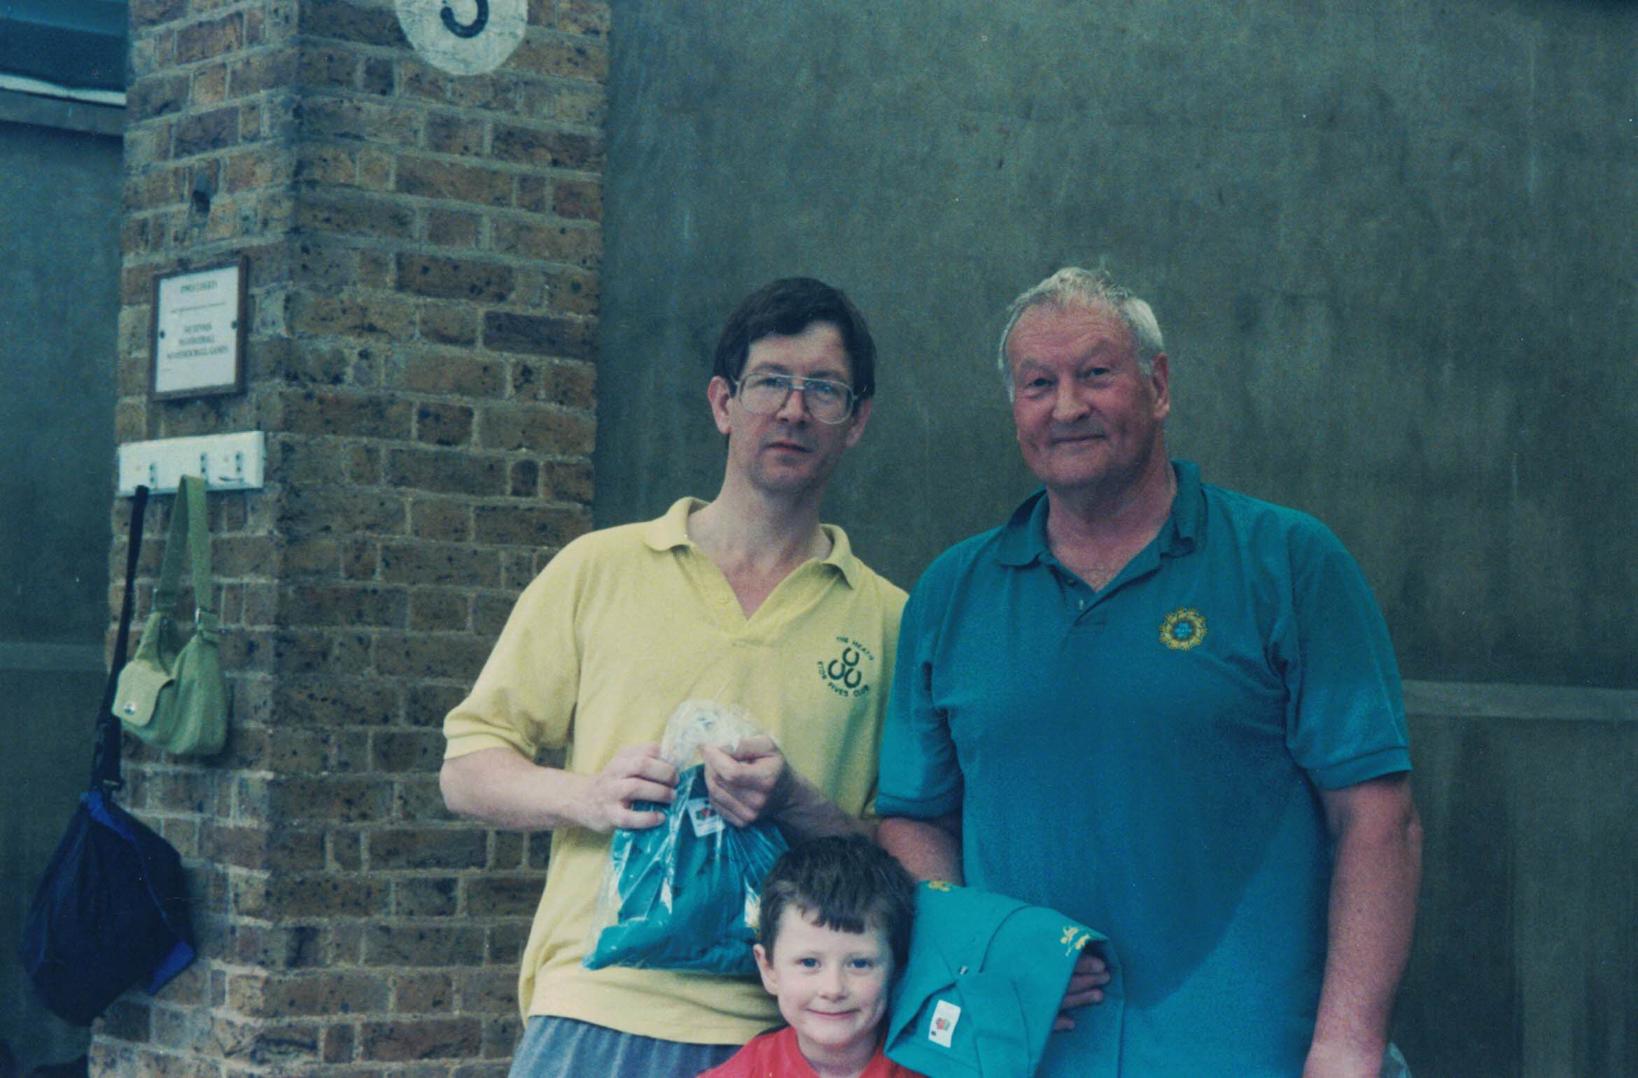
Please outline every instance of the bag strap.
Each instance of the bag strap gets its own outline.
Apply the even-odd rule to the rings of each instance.
[[[195,625],[199,622],[201,612],[210,613],[212,598],[212,562],[206,499],[206,480],[202,477],[183,477],[182,485],[185,489],[189,507],[188,532],[195,606]]]
[[[202,613],[208,613],[211,596],[211,557],[206,510],[205,482],[201,477],[183,476],[180,480],[171,519],[166,548],[154,599],[154,609],[179,617],[180,611],[176,609],[184,548],[189,552],[195,606],[193,622],[197,624]]]
[[[119,676],[125,665],[134,606],[135,581],[143,534],[145,513],[149,492],[148,486],[140,485],[136,488],[131,513],[124,592],[118,630],[102,703],[98,713],[97,738],[94,752],[90,785],[91,789],[115,790],[123,786],[120,767],[121,739],[121,724],[112,711]]]

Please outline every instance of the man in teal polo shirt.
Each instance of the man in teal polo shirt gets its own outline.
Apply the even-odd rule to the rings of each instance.
[[[1164,426],[1169,410],[1169,365],[1151,308],[1096,274],[1066,268],[1015,300],[999,354],[1024,460],[1045,485],[1002,526],[952,547],[928,568],[907,605],[881,757],[881,841],[920,877],[953,879],[1052,908],[1106,932],[1125,973],[1119,1072],[1128,1075],[1376,1075],[1383,1061],[1391,1003],[1408,954],[1420,867],[1420,832],[1407,778],[1410,764],[1397,668],[1383,621],[1359,569],[1332,533],[1312,517],[1203,483],[1195,465],[1168,458]],[[1039,1074],[1073,1076],[1109,1051],[1086,1022],[1051,1039]],[[1084,970],[1067,1002],[1085,1002],[1092,977]]]

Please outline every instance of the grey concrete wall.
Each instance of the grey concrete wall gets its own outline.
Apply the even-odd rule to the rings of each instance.
[[[655,514],[681,491],[714,494],[721,454],[703,402],[710,347],[722,318],[744,292],[776,274],[813,273],[849,289],[872,320],[882,351],[881,394],[872,428],[840,476],[829,515],[848,526],[865,558],[906,586],[945,544],[995,523],[1029,488],[990,367],[1000,312],[1014,294],[1063,262],[1102,263],[1155,303],[1173,355],[1175,451],[1201,461],[1209,479],[1317,513],[1357,553],[1385,608],[1408,675],[1429,678],[1638,686],[1637,539],[1626,523],[1638,516],[1638,421],[1633,82],[1638,5],[1591,1],[1345,5],[1156,2],[1135,4],[748,2],[615,2],[596,514],[603,525]]]
[[[1632,812],[1632,776],[1638,772],[1638,720],[1631,692],[1555,691],[1549,708],[1541,693],[1491,686],[1432,693],[1410,685],[1411,729],[1417,764],[1414,785],[1426,832],[1426,863],[1417,944],[1401,995],[1394,1035],[1418,1075],[1513,1078],[1638,1075],[1638,906],[1633,867],[1638,864],[1638,819]]]
[[[29,572],[9,573],[0,587],[0,639],[99,646],[106,623],[107,498],[112,487],[114,353],[119,287],[120,140],[88,133],[0,122],[0,247],[5,253],[0,298],[0,419],[0,550],[27,561]]]
[[[108,508],[113,482],[115,346],[119,292],[120,139],[0,119],[0,442],[0,668],[0,724],[6,735],[0,758],[0,1038],[10,1042],[25,1065],[63,1061],[84,1052],[86,1032],[65,1026],[34,1002],[15,956],[22,918],[37,882],[88,778],[93,717],[103,686],[103,642],[107,619]],[[0,117],[19,114],[18,100],[0,101]],[[36,114],[50,112],[39,100],[20,102]]]

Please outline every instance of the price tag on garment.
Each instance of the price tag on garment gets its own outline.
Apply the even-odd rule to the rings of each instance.
[[[693,799],[687,803],[686,808],[696,837],[704,837],[722,831],[725,826],[725,821],[710,804],[708,799]]]
[[[940,1000],[936,1006],[931,1017],[928,1034],[928,1038],[931,1042],[947,1048],[951,1047],[954,1032],[961,1015],[961,1008],[948,1000]]]

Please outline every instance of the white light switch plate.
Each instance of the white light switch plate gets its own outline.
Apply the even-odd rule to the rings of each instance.
[[[117,453],[118,493],[122,496],[134,495],[137,485],[147,485],[154,494],[175,493],[182,475],[203,475],[209,490],[255,489],[263,486],[265,447],[265,434],[261,430],[228,434],[175,438],[129,443],[119,446]]]

